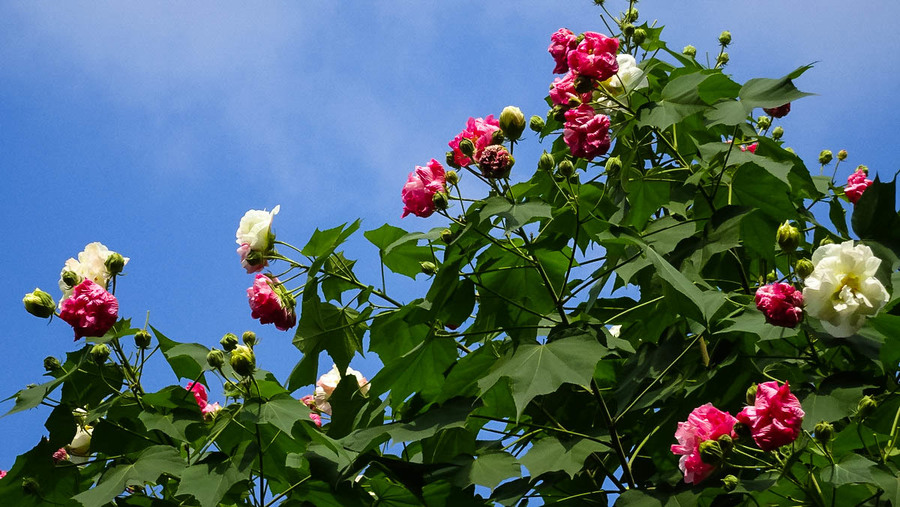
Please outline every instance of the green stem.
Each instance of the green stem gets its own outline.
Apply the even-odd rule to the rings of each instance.
[[[615,422],[611,416],[610,412],[600,392],[595,380],[591,379],[591,389],[595,397],[599,400],[601,407],[601,413],[606,423],[611,436],[614,450],[621,464],[626,481],[630,488],[635,488],[636,484],[631,470],[630,463],[625,453],[618,433],[616,429]]]

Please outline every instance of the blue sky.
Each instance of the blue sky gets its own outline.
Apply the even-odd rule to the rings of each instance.
[[[400,189],[414,166],[442,156],[468,117],[496,114],[507,104],[518,105],[527,115],[543,114],[553,63],[546,51],[550,34],[560,27],[604,32],[599,9],[588,0],[496,1],[488,2],[276,2],[262,4],[205,2],[5,2],[0,5],[0,172],[4,177],[0,202],[8,241],[1,254],[6,282],[0,287],[2,398],[43,377],[42,358],[78,349],[69,326],[59,320],[47,325],[22,310],[21,296],[38,286],[58,296],[56,284],[63,262],[96,240],[132,258],[117,291],[123,315],[142,323],[149,309],[152,323],[172,338],[213,346],[225,332],[256,331],[263,340],[258,349],[260,364],[284,379],[300,355],[290,344],[292,335],[251,320],[245,290],[253,279],[240,268],[233,234],[245,210],[283,206],[274,224],[279,238],[302,246],[316,227],[327,228],[364,216],[364,231],[388,223],[416,231],[442,225],[439,218],[401,220]],[[892,30],[875,28],[879,20],[899,18],[900,6],[890,1],[864,7],[846,1],[803,2],[761,1],[735,8],[735,2],[643,0],[638,5],[642,21],[659,19],[671,48],[692,44],[714,60],[718,33],[726,28],[734,34],[727,71],[739,82],[756,76],[779,77],[806,63],[818,63],[797,82],[801,89],[819,94],[799,101],[783,122],[786,140],[812,167],[820,149],[850,151],[839,178],[861,163],[888,180],[897,169],[895,109],[900,63]],[[15,457],[37,443],[47,411],[38,410],[0,419],[0,468],[9,468]],[[362,258],[360,278],[376,283],[374,249],[361,240],[347,246],[349,258]],[[529,175],[542,148],[529,136],[516,150],[518,171]],[[388,280],[406,301],[425,291],[426,281]],[[371,358],[353,363],[371,378],[379,365]],[[469,196],[477,197],[482,188],[464,180]],[[176,382],[173,377],[157,376],[158,385]],[[609,9],[622,10],[624,3],[609,0]]]

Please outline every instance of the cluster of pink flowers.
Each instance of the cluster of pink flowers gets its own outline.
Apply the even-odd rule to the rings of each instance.
[[[402,190],[402,199],[404,206],[401,218],[411,214],[421,217],[428,217],[435,211],[434,194],[446,192],[446,174],[442,165],[432,158],[425,167],[417,166],[414,171],[409,174],[408,179]]]
[[[252,287],[247,290],[252,317],[260,320],[261,324],[274,323],[277,329],[284,331],[290,329],[296,324],[295,303],[294,299],[284,288],[278,279],[265,274],[257,274]]]
[[[861,168],[857,168],[855,172],[849,176],[844,190],[845,194],[850,202],[855,205],[865,191],[873,182],[873,181],[867,178],[867,174],[865,170]]]
[[[784,327],[793,328],[799,323],[803,315],[803,299],[802,292],[791,285],[786,283],[772,283],[761,287],[756,291],[755,298],[756,306],[765,316],[767,322],[773,325]]]
[[[556,64],[554,73],[562,74],[568,72],[602,81],[607,79],[614,75],[618,69],[618,63],[616,59],[619,43],[618,38],[611,38],[595,32],[585,32],[580,40],[573,32],[565,28],[561,28],[551,36],[551,43],[548,49]]]
[[[218,402],[212,403],[213,404],[208,403],[208,395],[204,386],[198,382],[194,382],[185,387],[188,391],[192,392],[199,407],[204,417],[210,416],[222,409]]]
[[[448,144],[452,150],[454,163],[461,167],[464,167],[478,162],[482,153],[488,146],[492,144],[494,133],[500,130],[499,121],[492,114],[484,118],[469,118],[465,129],[456,136]],[[471,158],[462,152],[460,148],[460,143],[463,139],[467,139],[471,141],[475,148],[474,152]]]
[[[754,405],[745,407],[737,416],[737,420],[749,427],[754,441],[761,450],[768,451],[789,444],[797,438],[801,431],[802,420],[805,414],[798,399],[791,393],[787,381],[781,387],[775,380],[758,385]]]
[[[60,317],[72,326],[75,332],[75,340],[86,336],[91,337],[104,335],[115,323],[118,317],[118,300],[103,287],[88,279],[84,279],[81,283],[75,286],[70,297],[62,301],[61,306]]]
[[[775,118],[781,118],[787,115],[791,110],[791,103],[790,102],[774,108],[762,108],[766,114]]]
[[[563,138],[574,156],[589,159],[607,153],[611,142],[609,134],[610,120],[608,116],[595,113],[593,107],[587,104],[582,104],[565,112],[566,121],[564,127]]]
[[[678,423],[678,427],[675,434],[678,444],[671,446],[671,452],[676,455],[680,455],[679,466],[684,475],[685,483],[697,484],[707,477],[715,470],[715,466],[701,460],[700,447],[704,441],[716,441],[724,435],[732,437],[734,425],[737,421],[734,416],[719,409],[708,403],[694,409],[689,415],[687,421]]]

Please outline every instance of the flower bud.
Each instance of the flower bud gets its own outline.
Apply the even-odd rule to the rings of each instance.
[[[647,34],[646,30],[642,28],[637,28],[632,36],[632,39],[636,45],[640,45],[646,40]]]
[[[252,331],[248,331],[243,332],[241,339],[243,343],[247,346],[252,348],[257,342],[257,338],[256,334]]]
[[[563,176],[568,177],[575,173],[575,168],[573,164],[570,160],[567,159],[560,162],[558,166],[559,173]]]
[[[501,130],[497,130],[492,133],[491,138],[491,144],[494,145],[502,144],[505,138],[502,131]]]
[[[715,440],[706,440],[701,442],[699,447],[701,460],[705,463],[711,465],[716,466],[722,463],[724,459],[724,453],[720,443]]]
[[[115,276],[122,272],[126,262],[123,256],[116,252],[111,252],[107,258],[105,262],[105,266],[111,276]]]
[[[775,270],[772,270],[767,274],[766,279],[767,283],[773,283],[777,281],[778,280],[778,276]]]
[[[93,361],[98,364],[102,364],[106,362],[110,355],[110,348],[104,343],[93,345],[90,353]]]
[[[767,116],[761,116],[757,118],[757,125],[759,128],[764,130],[769,128],[771,125],[771,118]]]
[[[736,489],[740,482],[736,476],[729,474],[722,478],[723,488],[726,492],[730,492]]]
[[[491,145],[484,149],[478,162],[478,166],[483,176],[487,178],[500,178],[507,177],[515,161],[507,149],[501,145]]]
[[[838,160],[843,161],[848,157],[848,153],[847,151],[843,149],[838,152],[837,156]]]
[[[622,167],[621,159],[618,157],[609,157],[606,162],[605,167],[605,171],[608,177],[614,177],[618,174]]]
[[[636,29],[634,25],[630,23],[628,23],[622,26],[623,34],[627,37],[631,37],[633,36]]]
[[[43,366],[47,372],[52,372],[62,367],[59,360],[53,356],[47,356],[43,361]]]
[[[26,294],[23,299],[24,306],[27,312],[39,318],[48,318],[53,315],[56,309],[56,304],[50,294],[41,290],[37,287],[33,292]]]
[[[857,415],[861,421],[869,416],[877,409],[878,405],[877,401],[873,398],[867,395],[865,396],[859,401],[857,409]]]
[[[68,288],[72,288],[81,283],[82,277],[73,271],[67,270],[62,272],[61,278],[64,283]]]
[[[717,61],[717,65],[722,66],[726,65],[730,60],[729,54],[727,52],[723,52],[718,56]]]
[[[778,228],[776,235],[776,241],[783,252],[792,252],[796,250],[800,243],[801,239],[801,235],[799,230],[786,221]]]
[[[739,440],[747,440],[752,436],[752,432],[750,427],[746,424],[738,422],[733,425],[733,431],[737,436]]]
[[[732,41],[732,36],[730,32],[728,31],[724,31],[719,35],[718,39],[719,43],[724,47],[728,46]]]
[[[691,58],[695,57],[697,51],[695,47],[691,45],[688,45],[683,48],[682,54]]]
[[[226,352],[231,352],[239,344],[237,336],[231,333],[226,333],[220,341],[220,344]]]
[[[814,432],[814,438],[821,443],[824,444],[831,440],[834,433],[834,429],[833,425],[826,421],[821,421],[815,425]]]
[[[454,236],[453,232],[449,229],[444,229],[441,233],[441,239],[444,243],[448,244],[452,242],[454,238]]]
[[[255,355],[251,348],[243,345],[236,345],[231,352],[230,361],[231,366],[238,375],[245,376],[251,375],[254,371],[256,366]]]
[[[225,365],[225,356],[223,351],[215,348],[208,353],[206,358],[208,363],[211,368],[218,369]]]
[[[834,244],[834,240],[830,237],[825,236],[821,241],[820,239],[819,246],[821,246],[830,244]]]
[[[437,270],[437,266],[432,262],[428,261],[424,261],[420,263],[421,272],[429,276],[434,275]]]
[[[464,139],[460,140],[459,147],[460,150],[465,156],[470,157],[474,155],[475,151],[475,146],[471,140],[467,138],[462,138]]]
[[[512,141],[519,139],[525,128],[525,119],[523,113],[518,107],[512,106],[507,106],[501,111],[499,118],[499,125],[506,138]]]
[[[860,164],[862,165],[858,165],[855,171],[861,171],[866,175],[868,175],[869,171],[868,167],[864,165]]]
[[[140,349],[145,349],[149,348],[151,341],[151,337],[150,333],[142,329],[137,332],[134,336],[134,341],[136,346]]]
[[[784,131],[782,127],[778,126],[773,129],[773,130],[771,134],[773,140],[779,140],[783,135]]]
[[[588,93],[594,91],[594,79],[590,77],[586,76],[578,76],[574,81],[574,87],[577,93]]]
[[[727,454],[732,450],[734,446],[732,437],[727,434],[723,434],[717,439],[724,453]]]
[[[795,264],[795,273],[801,278],[805,278],[809,276],[814,270],[814,266],[812,262],[808,259],[799,259]]]
[[[637,20],[639,16],[639,11],[634,7],[630,7],[624,14],[624,20],[627,22],[633,22]]]
[[[22,488],[24,493],[30,495],[40,495],[40,487],[38,481],[32,477],[26,477],[22,479]]]
[[[226,397],[232,397],[236,398],[241,396],[240,387],[238,384],[232,381],[226,381],[223,386],[223,390]]]
[[[538,169],[544,171],[548,172],[552,170],[555,164],[554,158],[550,153],[544,152],[541,156],[538,163]]]
[[[751,406],[755,405],[756,396],[758,388],[758,385],[754,383],[747,390],[745,394],[745,398],[747,405]]]
[[[534,114],[530,119],[529,124],[530,129],[535,132],[539,133],[543,130],[545,126],[545,122],[543,118]]]
[[[829,150],[822,150],[819,155],[818,160],[820,164],[825,165],[831,162],[833,158],[833,153]]]
[[[248,265],[253,266],[258,266],[266,262],[265,257],[265,252],[258,250],[250,250],[247,254],[244,260]]]
[[[458,173],[454,170],[448,170],[445,176],[446,183],[452,186],[457,185],[459,181],[459,177]]]
[[[455,159],[455,155],[453,151],[450,151],[446,152],[446,157],[445,161],[448,166],[455,168],[460,168],[459,164],[456,163]]]
[[[446,210],[449,204],[449,199],[447,194],[443,192],[436,192],[432,198],[433,203],[436,209],[441,210]]]

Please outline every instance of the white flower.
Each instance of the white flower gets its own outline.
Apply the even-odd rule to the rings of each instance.
[[[70,459],[73,463],[80,464],[86,462],[87,458],[90,454],[90,447],[92,435],[92,426],[88,425],[76,424],[76,433],[70,444],[65,447]]]
[[[331,415],[332,411],[330,403],[328,401],[341,379],[340,372],[334,364],[332,369],[320,377],[317,382],[314,396],[314,400],[317,408],[322,412]],[[365,395],[369,392],[369,382],[360,372],[348,367],[345,375],[356,377],[360,392]]]
[[[824,245],[815,250],[812,257],[814,272],[804,280],[803,298],[805,302],[805,310],[810,316],[820,319],[826,331],[837,337],[846,337],[854,334],[863,326],[867,317],[876,315],[887,302],[889,295],[882,283],[874,276],[881,263],[880,259],[874,255],[869,247],[861,244],[854,246],[853,241],[848,241],[843,243]]]
[[[594,98],[597,102],[599,109],[606,111],[617,109],[618,103],[608,96],[616,97],[621,102],[624,98],[634,90],[647,87],[649,83],[647,78],[643,71],[638,67],[635,59],[632,55],[626,54],[617,55],[618,70],[616,74],[601,83],[601,90],[594,92]]]
[[[622,325],[612,325],[608,330],[611,335],[616,338],[620,337]]]
[[[270,229],[275,215],[280,211],[280,205],[276,205],[270,213],[264,210],[248,210],[241,219],[239,226],[236,232],[236,243],[239,245],[247,244],[251,250],[266,251],[271,247]]]
[[[85,246],[84,250],[78,254],[78,259],[71,258],[66,261],[60,275],[59,286],[63,292],[63,296],[60,301],[60,308],[63,301],[71,296],[72,287],[64,282],[62,276],[67,270],[76,273],[81,279],[90,279],[102,287],[107,288],[111,275],[105,264],[110,255],[115,253],[99,242],[93,242]],[[124,257],[125,265],[130,258]]]

